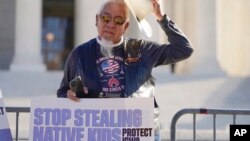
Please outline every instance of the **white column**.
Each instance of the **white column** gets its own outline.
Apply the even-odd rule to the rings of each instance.
[[[216,53],[216,47],[217,49],[216,42],[216,7],[215,0],[198,0],[197,3],[197,20],[197,26],[195,27],[197,32],[197,46],[195,50],[196,59],[195,72],[196,73],[202,73],[217,74],[221,74],[223,73],[219,66],[219,65]]]
[[[101,5],[104,1],[102,0],[90,0],[92,1],[86,0],[75,0],[75,31],[74,29],[75,35],[75,47],[97,36],[96,21],[96,14],[100,11],[98,11]]]
[[[198,14],[197,7],[197,0],[173,0],[172,6],[174,7],[172,13],[173,17],[170,17],[185,34],[191,42],[193,45],[194,51],[196,47],[197,33],[196,34],[197,19],[197,12]],[[195,61],[196,56],[195,55],[195,51],[194,53],[191,57],[186,60],[179,62],[176,65],[176,73],[179,74],[183,74],[192,72]]]
[[[42,63],[41,48],[41,19],[42,1],[40,0],[16,0],[16,10],[15,41],[15,50],[14,59],[10,67],[11,72],[12,71],[45,71],[46,69],[45,65]]]
[[[217,55],[219,59],[220,66],[225,70],[228,75],[233,76],[250,76],[250,64],[249,62],[250,58],[249,54],[250,50],[250,45],[249,41],[250,29],[249,25],[250,25],[249,13],[250,1],[248,0],[220,0],[216,2],[217,6],[217,23],[218,47],[218,51]]]

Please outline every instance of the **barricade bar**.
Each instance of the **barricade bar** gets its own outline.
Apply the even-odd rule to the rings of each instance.
[[[170,141],[176,141],[176,124],[179,118],[184,115],[187,114],[193,114],[193,137],[194,141],[196,141],[196,115],[199,114],[208,114],[213,115],[213,140],[216,141],[216,116],[219,115],[232,115],[233,117],[233,124],[236,124],[236,115],[250,115],[250,110],[244,109],[238,110],[240,109],[205,109],[207,108],[194,109],[190,108],[192,109],[183,109],[177,112],[173,117],[171,122],[170,137]]]
[[[25,113],[29,113],[30,111],[30,107],[6,107],[6,111],[9,112],[14,112]]]
[[[19,134],[18,135],[19,131],[19,113],[29,113],[30,111],[30,107],[5,107],[7,112],[8,112],[16,113],[16,135],[15,140],[18,141],[19,140],[19,136],[18,138]],[[24,140],[26,140],[25,138]]]

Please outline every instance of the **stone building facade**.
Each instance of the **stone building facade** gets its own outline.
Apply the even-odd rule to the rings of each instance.
[[[248,9],[250,8],[250,0],[171,0],[159,0],[162,4],[162,10],[169,15],[186,34],[194,45],[194,55],[189,59],[175,65],[177,74],[190,73],[224,73],[230,76],[250,76],[250,64],[249,60],[250,44],[248,40],[250,33],[250,27],[248,26],[250,22]],[[47,36],[52,34],[44,34],[45,31],[44,26],[45,21],[44,14],[48,10],[44,7],[50,3],[45,0],[0,0],[0,70],[17,71],[45,71],[49,70],[44,58],[43,50],[44,42],[43,44],[44,37],[49,45],[53,46],[54,39],[59,37]],[[73,15],[71,18],[73,19],[73,27],[71,31],[72,35],[72,41],[70,49],[90,39],[95,37],[97,33],[95,29],[95,15],[103,0],[94,0],[90,1],[82,0],[62,0],[57,4],[65,2],[72,5]],[[135,21],[131,16],[131,23],[128,31],[126,35],[131,37],[142,38],[159,42],[167,42],[165,37],[151,14],[146,18],[153,30],[153,35],[149,38],[144,35],[139,29]],[[50,0],[51,3],[55,3],[59,0]],[[59,58],[59,62],[63,63],[62,58]],[[59,23],[63,23],[62,19]],[[66,38],[69,33],[67,31]],[[61,67],[56,68],[61,70]]]

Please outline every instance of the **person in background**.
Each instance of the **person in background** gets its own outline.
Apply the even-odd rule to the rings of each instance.
[[[181,61],[190,57],[193,51],[191,44],[185,35],[176,27],[174,22],[170,20],[168,16],[161,13],[160,6],[157,0],[152,0],[153,14],[168,39],[169,44],[161,44],[146,40],[139,39],[125,38],[124,35],[129,26],[129,10],[126,4],[123,0],[109,0],[105,2],[96,15],[96,26],[98,33],[96,37],[80,45],[73,50],[68,57],[64,69],[64,75],[61,82],[60,87],[57,92],[57,97],[69,98],[74,101],[79,101],[79,98],[129,98],[154,97],[154,89],[155,79],[152,75],[152,69],[158,66],[172,64]],[[160,141],[160,125],[158,117],[159,115],[159,107],[155,99],[154,121],[155,127],[155,141]],[[80,78],[83,85],[79,92],[70,88],[70,82],[77,77]]]

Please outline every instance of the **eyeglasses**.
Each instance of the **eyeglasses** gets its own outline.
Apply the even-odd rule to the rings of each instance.
[[[110,23],[108,22],[112,21],[113,18],[113,22],[115,25],[119,25],[120,26],[124,24],[125,23],[125,19],[123,17],[117,16],[112,18],[112,16],[108,15],[99,15],[100,18],[102,22],[106,23]]]

